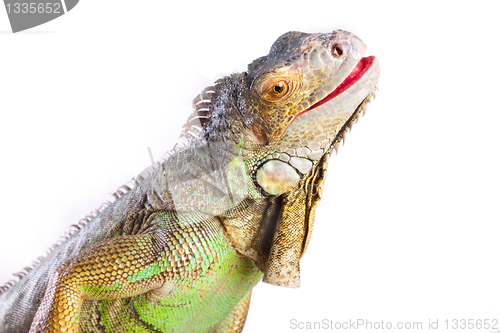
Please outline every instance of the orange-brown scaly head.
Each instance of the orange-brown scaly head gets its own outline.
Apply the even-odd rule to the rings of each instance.
[[[248,125],[250,136],[261,148],[253,150],[250,165],[253,169],[255,181],[265,194],[278,195],[289,188],[312,169],[326,152],[344,133],[343,129],[351,125],[374,92],[379,75],[379,64],[374,56],[362,58],[367,48],[360,39],[348,32],[337,30],[332,33],[322,34],[309,34],[298,32],[289,32],[281,36],[272,46],[269,54],[252,62],[244,79],[249,88],[243,96],[247,118],[252,120]]]

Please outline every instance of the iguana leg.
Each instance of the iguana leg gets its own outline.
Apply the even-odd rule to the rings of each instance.
[[[217,327],[212,333],[238,333],[242,332],[246,319],[248,312],[250,301],[251,293],[251,289],[239,302],[232,310],[229,314]]]
[[[49,282],[43,301],[34,319],[30,332],[77,332],[79,312],[83,299],[110,299],[134,296],[162,286],[162,279],[159,273],[165,268],[162,264],[158,265],[162,259],[162,247],[158,235],[138,235],[136,236],[125,236],[109,239],[89,248],[73,260],[60,266],[52,276]]]
[[[190,262],[193,276],[202,271],[201,262],[195,260],[204,257],[208,266],[217,254],[212,241],[218,237],[213,224],[218,223],[216,219],[209,220],[193,225],[179,226],[169,212],[157,212],[152,215],[146,224],[157,227],[149,228],[150,233],[123,236],[107,239],[88,248],[72,259],[59,267],[51,277],[43,300],[31,326],[30,333],[77,332],[80,308],[84,299],[100,300],[132,297],[161,287],[165,281],[183,274]]]

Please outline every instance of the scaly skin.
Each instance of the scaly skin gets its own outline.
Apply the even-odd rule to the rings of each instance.
[[[107,203],[83,222],[19,282],[5,290],[0,296],[0,332],[166,332],[241,332],[246,318],[252,288],[260,281],[282,286],[299,287],[299,262],[309,242],[313,226],[315,209],[321,197],[329,155],[372,98],[379,73],[378,63],[374,57],[362,58],[366,48],[358,38],[347,32],[336,31],[326,34],[286,33],[274,43],[268,55],[252,62],[246,72],[223,78],[203,91],[194,101],[194,110],[183,130],[181,141],[147,175],[120,189],[113,203]]]

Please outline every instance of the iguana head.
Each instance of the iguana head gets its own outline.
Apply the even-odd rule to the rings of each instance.
[[[249,65],[248,74],[245,79],[249,88],[244,98],[246,102],[246,112],[252,121],[249,125],[250,137],[261,144],[261,149],[256,149],[253,157],[259,162],[254,164],[255,181],[264,193],[272,195],[283,193],[313,168],[330,147],[344,135],[344,130],[349,127],[374,92],[379,73],[379,66],[376,58],[372,56],[363,58],[366,48],[363,42],[351,33],[339,30],[326,34],[309,34],[297,32],[289,32],[281,36],[273,45],[268,55],[256,60]]]

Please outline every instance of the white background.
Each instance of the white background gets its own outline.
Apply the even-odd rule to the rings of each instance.
[[[149,165],[148,146],[157,159],[174,144],[181,126],[191,109],[191,98],[221,74],[244,70],[253,59],[266,54],[273,41],[286,31],[325,32],[340,28],[356,33],[368,46],[368,53],[378,56],[381,66],[380,91],[364,117],[347,137],[346,144],[331,161],[324,197],[318,209],[312,241],[301,263],[301,288],[295,290],[262,284],[255,287],[245,332],[295,332],[289,321],[343,321],[366,319],[374,322],[423,321],[425,329],[429,319],[439,319],[439,331],[444,331],[444,319],[500,319],[499,246],[500,225],[499,98],[499,36],[498,10],[493,1],[455,2],[296,1],[234,2],[221,3],[214,1],[175,3],[164,1],[81,1],[71,12],[51,22],[22,33],[11,34],[6,12],[0,9],[0,150],[1,154],[0,241],[0,283],[9,280],[12,274],[45,252],[70,226],[99,205],[113,191]]]

